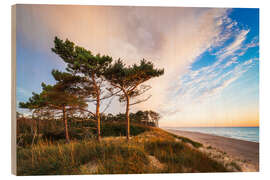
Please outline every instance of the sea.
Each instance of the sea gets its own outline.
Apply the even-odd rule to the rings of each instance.
[[[259,127],[173,127],[175,128],[173,128],[171,127],[166,129],[179,130],[186,131],[197,132],[214,135],[226,137],[243,140],[255,142],[259,142]]]

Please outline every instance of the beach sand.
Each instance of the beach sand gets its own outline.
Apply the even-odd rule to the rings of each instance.
[[[242,171],[259,171],[259,143],[240,140],[224,137],[206,134],[196,132],[192,132],[176,130],[168,129],[163,129],[171,133],[181,136],[189,138],[202,144],[203,144],[203,148],[201,148],[201,150],[212,155],[215,154],[214,159],[216,159],[216,157],[224,159],[222,160],[224,161],[237,162],[237,164],[241,167]],[[219,152],[223,152],[218,155],[216,154]],[[222,158],[220,154],[223,154]]]

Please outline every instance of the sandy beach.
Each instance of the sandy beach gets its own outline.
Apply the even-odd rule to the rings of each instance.
[[[226,159],[231,158],[240,163],[238,163],[241,167],[243,171],[259,171],[259,143],[255,142],[240,140],[224,137],[212,135],[195,132],[181,131],[180,130],[164,129],[165,130],[169,132],[177,135],[186,137],[198,142],[202,143],[204,147],[203,151],[207,151],[212,155],[215,148],[215,151],[224,152],[223,154],[227,154],[221,158]],[[212,149],[211,152],[208,151]]]

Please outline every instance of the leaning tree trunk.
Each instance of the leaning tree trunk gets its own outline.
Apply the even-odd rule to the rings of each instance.
[[[66,107],[64,105],[63,107],[63,120],[65,127],[65,132],[66,142],[69,143],[70,142],[68,130],[67,115],[66,111]]]
[[[129,97],[130,96],[126,95],[126,137],[128,141],[130,137],[130,125],[129,110],[129,105],[130,105],[129,101]]]

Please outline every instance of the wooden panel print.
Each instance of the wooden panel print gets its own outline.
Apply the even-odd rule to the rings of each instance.
[[[239,172],[250,172],[259,171],[259,10],[255,8],[224,8],[109,6],[53,5],[25,5],[21,4],[12,6],[12,22],[13,98],[12,139],[13,148],[12,167],[13,173],[20,176],[37,175],[125,174],[158,173]]]

